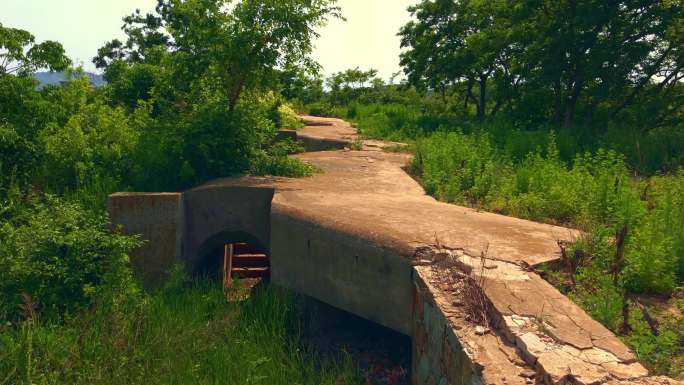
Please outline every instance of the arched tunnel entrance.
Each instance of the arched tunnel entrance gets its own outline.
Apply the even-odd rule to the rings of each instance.
[[[270,267],[269,250],[255,237],[247,233],[238,231],[226,231],[215,235],[210,238],[200,247],[198,263],[195,269],[195,274],[209,277],[222,282],[225,288],[229,287],[234,279],[270,279]]]

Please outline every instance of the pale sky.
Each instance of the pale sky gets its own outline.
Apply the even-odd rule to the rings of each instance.
[[[121,18],[139,8],[144,12],[153,10],[157,0],[0,0],[0,21],[4,26],[25,29],[33,33],[38,41],[57,40],[64,45],[68,56],[77,63],[82,63],[86,70],[94,71],[91,60],[103,43],[114,38],[123,38]],[[405,9],[419,0],[338,0],[347,22],[336,20],[320,31],[321,37],[317,42],[313,57],[320,63],[327,74],[359,66],[363,69],[377,68],[381,77],[386,79],[399,70],[399,39],[395,34],[411,17]]]

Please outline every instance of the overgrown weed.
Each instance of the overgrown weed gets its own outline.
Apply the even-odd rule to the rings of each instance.
[[[60,327],[44,323],[39,319],[26,319],[14,327],[0,330],[0,380],[14,384],[58,383],[81,384],[177,384],[200,383],[270,384],[362,384],[362,376],[349,360],[334,363],[322,361],[316,353],[301,345],[299,338],[302,325],[301,310],[295,295],[265,287],[258,288],[246,302],[228,303],[221,286],[208,280],[190,280],[177,270],[166,287],[154,294],[143,294],[136,299],[83,311]]]

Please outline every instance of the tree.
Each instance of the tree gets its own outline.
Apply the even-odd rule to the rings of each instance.
[[[117,39],[112,40],[99,49],[97,56],[93,58],[93,62],[97,68],[106,69],[116,60],[124,60],[130,63],[137,63],[150,62],[154,52],[160,50],[164,51],[172,46],[169,35],[162,31],[163,21],[161,17],[153,14],[142,15],[138,8],[134,13],[123,18],[124,24],[121,28],[127,36],[126,42],[124,43]]]
[[[584,113],[585,120],[592,121],[598,109],[610,107],[613,118],[647,91],[660,92],[673,91],[684,76],[682,49],[684,45],[684,3],[680,0],[632,0],[612,1],[590,0],[539,0],[523,2],[508,0],[425,0],[409,9],[415,19],[401,28],[402,47],[409,48],[400,56],[405,72],[413,84],[441,92],[444,98],[449,89],[462,92],[465,106],[470,102],[477,104],[477,116],[493,115],[503,107],[528,110],[530,104],[556,124],[570,127],[575,125],[580,111]],[[477,97],[473,90],[475,83],[478,87]],[[678,111],[676,106],[667,111]],[[496,93],[490,98],[492,88]],[[492,107],[486,103],[495,101]]]
[[[506,39],[500,34],[496,34],[496,20],[491,16],[492,10],[488,3],[482,3],[477,1],[423,0],[420,4],[410,7],[409,12],[417,19],[408,23],[400,30],[401,46],[409,49],[401,54],[401,62],[411,83],[437,91],[446,99],[447,88],[452,87],[459,83],[466,83],[463,89],[464,105],[473,102],[477,108],[477,118],[482,119],[487,113],[487,87],[490,77],[502,66],[500,62],[504,54]],[[478,85],[477,97],[473,91],[474,84]]]
[[[104,69],[108,84],[106,91],[112,103],[134,111],[143,108],[151,113],[146,135],[141,136],[136,156],[140,164],[148,164],[164,182],[156,185],[188,186],[208,179],[247,171],[256,159],[262,159],[274,136],[276,128],[271,118],[278,102],[265,97],[269,92],[283,87],[283,71],[311,72],[318,67],[309,57],[316,29],[330,17],[340,17],[339,8],[335,6],[335,0],[244,0],[235,2],[228,0],[158,0],[155,13],[146,15],[137,12],[124,19],[125,42],[111,41],[100,49],[94,63]],[[134,181],[147,181],[149,169],[134,169]]]
[[[115,39],[105,45],[94,60],[96,65],[106,68],[115,60],[124,60],[129,63],[147,62],[149,53],[162,47],[168,49],[172,54],[174,64],[180,66],[179,71],[191,83],[208,73],[219,81],[228,96],[230,111],[234,110],[244,90],[258,88],[265,83],[277,80],[278,76],[277,68],[300,66],[312,68],[317,65],[307,57],[312,49],[312,42],[318,35],[313,28],[324,24],[328,17],[341,17],[339,7],[334,5],[337,0],[244,0],[234,4],[229,0],[158,0],[157,15],[142,16],[137,12],[125,19],[124,31],[129,35],[126,45]],[[162,29],[169,34],[164,36]]]
[[[324,96],[323,79],[317,70],[307,70],[300,67],[285,68],[280,74],[280,86],[282,95],[288,100],[296,100],[304,104],[312,103],[321,100]]]
[[[68,68],[71,63],[70,59],[65,56],[63,47],[60,43],[53,41],[46,41],[39,44],[35,44],[35,37],[29,32],[24,30],[5,27],[0,22],[0,76],[12,74],[17,74],[23,76],[29,75],[36,70],[43,68],[47,68],[53,71],[60,71]]]
[[[378,71],[374,69],[364,71],[358,67],[332,74],[327,80],[327,84],[330,90],[330,95],[333,103],[343,103],[348,102],[352,99],[357,98],[363,93],[367,85],[379,79],[376,78]]]
[[[669,82],[677,78],[682,69],[676,62],[681,62],[683,41],[680,27],[684,16],[684,8],[681,1],[635,0],[618,1],[582,0],[549,1],[532,4],[526,4],[510,14],[512,18],[526,33],[518,37],[521,46],[525,47],[522,58],[528,63],[529,70],[522,76],[534,76],[536,83],[551,88],[554,96],[554,119],[557,124],[569,127],[574,125],[580,102],[587,116],[591,117],[596,107],[603,102],[619,99],[624,95],[635,94],[622,102],[627,106],[657,74]],[[680,29],[678,36],[672,35],[673,29]]]

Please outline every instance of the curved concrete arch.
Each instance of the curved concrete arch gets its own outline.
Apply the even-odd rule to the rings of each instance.
[[[271,203],[274,193],[273,188],[233,187],[221,187],[210,186],[191,190],[183,194],[183,209],[184,217],[183,242],[180,256],[189,271],[195,271],[201,265],[203,254],[212,242],[221,242],[221,236],[230,241],[230,234],[237,235],[243,234],[250,243],[255,244],[268,253],[270,246],[270,221]]]

